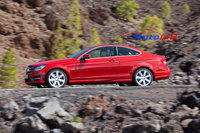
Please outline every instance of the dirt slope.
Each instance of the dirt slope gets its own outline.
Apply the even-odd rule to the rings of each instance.
[[[12,47],[16,50],[17,64],[19,67],[19,79],[20,87],[25,87],[23,80],[26,66],[33,62],[37,62],[41,60],[48,60],[50,55],[51,47],[51,39],[57,23],[60,23],[64,27],[67,17],[67,10],[70,0],[32,0],[28,1],[24,0],[0,0],[0,59],[2,59],[3,54],[8,46]],[[165,21],[165,33],[169,33],[173,32],[179,34],[180,36],[177,41],[166,41],[158,42],[155,46],[147,50],[153,53],[167,55],[169,64],[172,69],[172,79],[164,82],[168,83],[185,84],[197,84],[200,72],[199,64],[200,60],[199,35],[200,37],[200,16],[199,12],[200,2],[195,0],[189,1],[184,0],[184,1],[175,0],[173,1],[169,1],[172,9],[172,15],[171,19]],[[125,32],[132,32],[139,28],[139,24],[147,14],[156,14],[160,16],[161,7],[164,0],[150,0],[146,1],[140,0],[135,0],[140,4],[140,8],[133,22],[126,22],[118,18],[115,13],[115,10],[119,2],[118,0],[101,1],[97,0],[87,1],[89,0],[80,0],[80,10],[82,18],[83,32],[84,33],[82,37],[84,48],[87,44],[87,40],[91,35],[91,29],[96,26],[103,44],[113,43],[117,35],[119,35]],[[191,13],[185,15],[181,12],[183,4],[188,3],[191,9]],[[124,44],[138,47],[141,45],[137,42],[128,42],[124,41]]]

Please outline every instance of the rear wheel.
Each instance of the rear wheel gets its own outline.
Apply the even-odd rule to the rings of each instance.
[[[139,69],[134,73],[133,80],[134,84],[138,86],[147,86],[151,85],[151,84],[153,80],[153,75],[151,71],[149,69],[145,68],[141,68]]]
[[[48,73],[47,78],[47,83],[49,87],[54,88],[61,88],[65,86],[67,82],[67,77],[64,71],[63,71],[59,69],[56,69],[52,70]]]

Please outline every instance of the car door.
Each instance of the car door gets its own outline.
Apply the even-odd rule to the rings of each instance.
[[[80,59],[77,63],[77,72],[76,76],[78,80],[98,81],[108,81],[114,79],[112,78],[116,78],[116,74],[118,67],[117,69],[119,62],[117,61],[116,54],[116,47],[114,46],[105,46],[101,47],[98,47],[84,54],[90,54],[91,56],[91,58],[84,61]]]
[[[121,79],[127,79],[132,78],[132,71],[133,67],[137,65],[137,63],[141,60],[140,56],[137,56],[141,53],[138,51],[130,48],[117,46],[117,52],[118,50],[117,54],[118,53],[117,59],[119,62],[119,68],[118,77]]]

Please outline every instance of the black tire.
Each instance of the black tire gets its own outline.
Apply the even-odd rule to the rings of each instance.
[[[62,88],[67,84],[68,80],[66,73],[62,70],[60,69],[54,69],[50,71],[49,71],[46,77],[46,83],[48,87],[53,88]],[[62,78],[63,81],[61,85],[60,83],[60,87],[58,84],[59,83],[56,83],[58,86],[57,87],[53,85],[54,82],[49,80],[51,79],[52,80],[52,76],[53,78],[52,73],[55,77],[54,73],[55,75],[55,72],[57,76],[57,73],[58,72],[60,73],[58,74],[63,74],[63,80]],[[56,82],[61,82],[57,80],[59,80],[58,77],[59,77],[58,75],[57,78],[56,77],[55,81]]]
[[[150,86],[153,81],[153,75],[151,71],[149,69],[145,68],[141,68],[137,70],[136,70],[133,76],[133,84],[137,86]],[[143,72],[145,72],[146,70],[146,75],[148,72],[148,77],[146,77],[143,75],[144,76],[141,75],[142,78],[139,78],[140,76],[139,77],[140,73],[139,75],[140,72],[144,74]]]

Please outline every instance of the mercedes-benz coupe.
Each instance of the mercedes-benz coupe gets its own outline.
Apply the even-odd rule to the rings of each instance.
[[[53,60],[34,64],[28,66],[26,71],[25,82],[26,84],[40,87],[44,87],[59,88],[63,87],[67,84],[82,84],[117,83],[121,85],[129,84],[130,85],[145,86],[149,86],[152,82],[157,80],[166,79],[170,77],[170,69],[167,65],[166,59],[164,56],[156,55],[152,54],[136,48],[128,46],[120,45],[113,45],[105,45],[93,46],[89,48],[83,50],[75,54],[68,58],[64,59]]]

